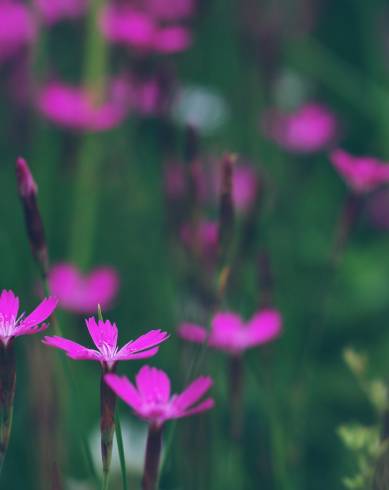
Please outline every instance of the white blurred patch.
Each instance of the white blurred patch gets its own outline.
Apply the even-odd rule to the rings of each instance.
[[[186,86],[179,90],[173,102],[172,111],[172,116],[174,120],[180,124],[193,126],[203,133],[208,134],[215,131],[225,124],[229,116],[229,109],[226,102],[220,94],[207,88],[198,86]]]
[[[138,423],[127,419],[121,418],[121,424],[125,459],[127,472],[134,475],[141,475],[143,471],[144,456],[145,452],[147,433],[147,423]],[[96,468],[101,468],[100,435],[100,428],[96,427],[90,437],[90,446],[93,460]],[[115,434],[113,444],[113,449],[111,467],[111,474],[120,473],[120,463]]]
[[[274,87],[275,105],[280,108],[287,110],[293,110],[303,104],[307,99],[311,98],[313,88],[311,83],[296,72],[291,70],[285,70],[279,77],[276,82]]]

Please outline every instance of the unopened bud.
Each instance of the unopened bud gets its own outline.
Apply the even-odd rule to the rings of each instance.
[[[37,187],[30,170],[26,162],[23,158],[18,158],[16,162],[16,172],[18,189],[23,208],[28,237],[34,257],[37,262],[43,276],[46,277],[48,272],[48,255],[43,224],[37,202]]]

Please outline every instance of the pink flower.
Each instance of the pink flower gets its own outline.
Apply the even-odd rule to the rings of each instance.
[[[309,153],[318,151],[326,146],[334,139],[336,132],[336,121],[335,116],[324,106],[319,104],[311,103],[303,106],[293,113],[281,113],[275,110],[265,115],[264,122],[264,129],[268,136],[279,145],[289,151],[299,153]]]
[[[182,240],[186,247],[195,252],[197,252],[204,258],[212,260],[215,256],[217,252],[218,242],[218,223],[210,220],[201,220],[195,224],[187,223],[182,226],[180,234]]]
[[[194,0],[146,0],[146,7],[148,11],[161,20],[168,21],[173,21],[189,17],[194,13]]]
[[[168,339],[168,334],[160,330],[152,330],[133,341],[129,341],[120,350],[117,345],[118,331],[116,324],[109,321],[100,320],[96,322],[95,318],[91,317],[85,321],[90,335],[97,349],[90,349],[68,339],[56,336],[46,336],[43,341],[46,345],[61,349],[65,351],[68,357],[75,360],[93,360],[98,361],[110,371],[118,361],[142,359],[148,358],[154,356],[158,352],[160,344]]]
[[[74,19],[82,16],[86,11],[88,3],[88,0],[35,0],[36,7],[47,24],[52,25],[62,20],[70,19]]]
[[[101,18],[101,28],[104,35],[109,41],[128,45],[143,52],[157,52],[166,54],[171,53],[176,53],[187,49],[191,42],[191,35],[188,29],[180,26],[170,26],[164,27],[160,26],[158,22],[149,12],[139,10],[126,6],[109,6],[104,11]]]
[[[133,409],[137,416],[147,421],[153,426],[160,428],[167,420],[180,418],[190,416],[211,409],[214,405],[213,399],[209,398],[195,405],[212,386],[212,381],[210,377],[199,377],[184,390],[181,394],[171,396],[170,383],[169,377],[161,370],[148,366],[143,366],[136,376],[136,387],[131,383],[128,378],[119,376],[112,374],[107,374],[104,379],[117,396],[121,398]]]
[[[113,268],[107,267],[102,267],[94,269],[89,275],[83,276],[80,272],[73,264],[61,263],[52,267],[49,276],[49,282],[51,290],[56,297],[58,297],[61,308],[77,313],[94,313],[99,303],[104,311],[109,308],[118,291],[119,285],[119,278],[117,273]]]
[[[234,168],[232,184],[232,196],[234,207],[237,211],[245,213],[250,209],[256,199],[257,187],[257,176],[255,170],[250,165],[238,165]]]
[[[389,182],[389,164],[372,157],[355,157],[342,150],[339,149],[332,152],[329,159],[348,185],[357,193],[365,193],[370,191],[382,184]]]
[[[20,48],[30,44],[36,39],[36,28],[32,14],[29,8],[20,3],[11,1],[0,2],[0,60],[3,60],[15,54]]]
[[[384,188],[372,194],[367,201],[367,210],[370,220],[375,227],[382,230],[389,230],[389,188]]]
[[[93,98],[86,89],[79,87],[74,87],[58,82],[50,82],[42,91],[38,100],[38,108],[43,115],[58,125],[68,128],[79,130],[96,132],[109,130],[119,125],[126,118],[128,111],[127,105],[116,97],[110,97],[112,99],[98,105],[94,105]]]
[[[208,343],[209,346],[229,353],[233,355],[240,355],[247,349],[266,343],[276,338],[280,335],[282,326],[282,318],[278,311],[270,309],[265,309],[255,314],[246,324],[239,315],[229,312],[219,312],[213,318],[211,324],[211,329],[209,333],[206,328],[189,323],[185,323],[180,326],[178,332],[181,337],[188,341],[198,343]]]
[[[46,298],[26,317],[24,313],[18,316],[19,306],[19,298],[11,291],[3,290],[0,296],[0,339],[4,346],[7,346],[11,339],[18,336],[35,334],[44,330],[49,326],[46,324],[42,324],[53,312],[57,305],[57,300],[52,297]]]

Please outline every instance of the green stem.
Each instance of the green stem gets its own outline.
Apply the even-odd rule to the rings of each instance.
[[[97,210],[99,198],[99,175],[101,159],[101,136],[94,134],[86,134],[81,143],[74,194],[72,226],[70,233],[70,258],[81,267],[86,267],[90,261],[97,220]],[[85,49],[84,80],[84,86],[91,95],[94,104],[98,105],[104,99],[108,56],[107,45],[98,27],[98,19],[100,11],[104,4],[104,0],[93,0],[88,19],[87,37]]]
[[[0,348],[0,474],[2,469],[8,446],[12,425],[14,400],[16,383],[16,373],[15,358],[12,340],[7,346],[1,345]]]
[[[118,449],[120,463],[122,480],[123,490],[128,490],[126,465],[124,452],[124,448],[122,434],[120,419],[118,411],[117,410],[115,415],[116,431],[116,437]]]

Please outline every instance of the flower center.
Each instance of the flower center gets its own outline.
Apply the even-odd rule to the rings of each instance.
[[[17,322],[15,315],[5,315],[2,313],[0,313],[0,336],[3,338],[7,339],[13,335]]]

